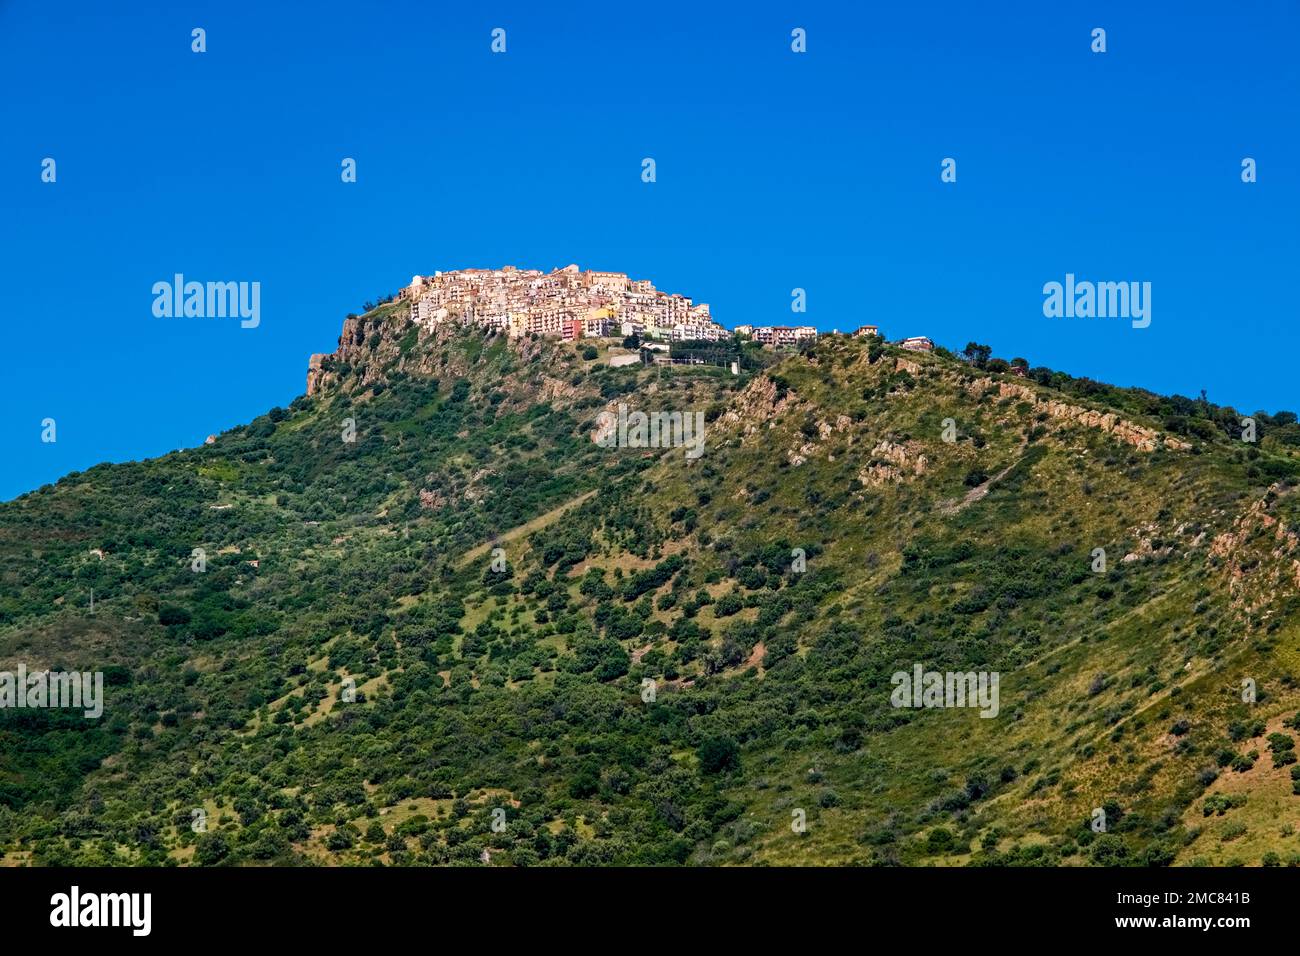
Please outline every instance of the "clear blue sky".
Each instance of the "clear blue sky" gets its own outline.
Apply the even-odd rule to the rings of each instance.
[[[709,303],[723,324],[789,322],[791,289],[807,289],[809,322],[827,330],[875,321],[892,337],[923,333],[955,349],[975,338],[1001,354],[1121,384],[1209,397],[1245,411],[1295,409],[1300,188],[1300,14],[1296,2],[819,4],[589,3],[72,3],[0,0],[0,228],[5,344],[0,390],[0,498],[9,498],[73,470],[187,447],[302,393],[309,353],[333,350],[343,316],[422,273],[471,266],[586,267],[622,270]],[[1154,321],[1143,331],[1121,321],[1044,319],[1041,286],[1070,272],[1087,279],[1151,281]],[[150,286],[179,272],[191,279],[261,281],[261,327],[244,331],[235,320],[155,319]],[[958,183],[940,183],[942,158],[958,160]],[[341,158],[357,159],[358,183],[340,182]],[[40,443],[42,418],[57,419],[58,443]],[[1258,160],[1258,183],[1240,182],[1244,156]],[[808,53],[790,52],[792,28],[807,29]],[[492,28],[507,29],[507,53],[490,53]],[[190,30],[206,28],[208,52],[192,54]],[[57,160],[57,184],[40,182],[42,158]],[[1107,29],[1107,53],[1090,52],[1092,28]],[[656,158],[658,182],[641,183],[641,159]]]

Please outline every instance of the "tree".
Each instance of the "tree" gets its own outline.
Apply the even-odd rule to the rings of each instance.
[[[698,754],[701,770],[707,774],[716,774],[739,769],[740,765],[739,747],[733,739],[725,737],[714,737],[704,741],[699,748]]]
[[[164,605],[160,608],[158,616],[159,624],[164,626],[183,625],[187,623],[191,620],[191,616],[188,610],[174,605]]]
[[[973,342],[969,342],[964,349],[962,354],[967,360],[979,368],[984,368],[990,358],[992,350],[990,346]]]
[[[1102,833],[1093,843],[1090,854],[1093,862],[1100,866],[1116,866],[1125,864],[1129,857],[1129,847],[1117,836],[1110,833]]]
[[[736,593],[731,592],[718,599],[715,606],[715,616],[720,618],[730,616],[736,614],[743,608],[743,601]]]
[[[931,854],[948,854],[956,847],[956,840],[952,832],[942,827],[931,830],[927,837],[926,846],[927,852]]]
[[[213,832],[200,837],[196,845],[194,858],[197,863],[204,866],[211,866],[217,864],[229,854],[230,848],[224,835],[219,832]]]

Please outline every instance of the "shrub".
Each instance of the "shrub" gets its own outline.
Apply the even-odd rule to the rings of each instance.
[[[739,747],[735,741],[726,737],[714,737],[704,741],[698,749],[698,757],[702,773],[715,774],[739,769],[740,763]]]
[[[930,831],[926,841],[926,849],[929,854],[946,854],[953,851],[956,841],[953,833],[945,828],[939,827]]]
[[[163,605],[158,612],[158,623],[164,626],[183,625],[189,623],[191,616],[189,611],[176,605]]]

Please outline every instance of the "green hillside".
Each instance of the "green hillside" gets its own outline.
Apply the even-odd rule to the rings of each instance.
[[[1291,413],[1255,414],[1259,441],[1241,441],[1241,413],[1199,400],[1165,398],[976,356],[974,363],[835,335],[786,358],[746,346],[739,374],[709,365],[608,367],[608,347],[415,328],[394,302],[347,321],[339,350],[314,372],[312,393],[200,446],[146,462],[98,466],[0,506],[0,669],[103,671],[107,700],[99,721],[55,710],[0,710],[0,865],[278,864],[501,865],[793,864],[1034,865],[1300,864],[1300,783],[1293,783],[1300,615],[1300,429]],[[632,409],[704,413],[705,453],[602,446],[591,440],[599,416],[622,403]],[[999,709],[893,707],[892,674],[923,670],[999,674]]]

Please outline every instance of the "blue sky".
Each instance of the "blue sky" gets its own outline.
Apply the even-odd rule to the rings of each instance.
[[[0,0],[0,261],[3,265],[5,363],[0,382],[0,498],[7,499],[77,469],[185,448],[302,394],[309,353],[333,350],[343,317],[422,272],[505,265],[618,269],[709,303],[723,324],[807,321],[825,330],[877,322],[890,337],[924,333],[955,349],[975,338],[1001,354],[1120,384],[1208,397],[1244,411],[1295,409],[1297,224],[1300,220],[1300,58],[1294,55],[1300,9],[1295,2],[778,4],[419,3],[196,3],[70,4]],[[1042,285],[1070,272],[1083,279],[1152,282],[1152,325],[1137,331],[1121,320],[1044,319]],[[191,279],[261,282],[261,326],[242,330],[237,320],[155,319],[151,286],[179,272]],[[807,289],[807,316],[789,312],[792,288]],[[792,28],[807,29],[808,53],[790,52]],[[940,183],[942,158],[957,159],[957,183]],[[1241,183],[1241,160],[1256,158],[1259,182]],[[357,159],[358,182],[340,182],[342,158]],[[207,30],[207,53],[190,52],[192,28]],[[1092,28],[1107,30],[1107,53],[1090,52]],[[640,182],[642,158],[656,159],[658,182]],[[57,443],[40,442],[43,418],[57,420]],[[43,158],[57,160],[57,183],[41,183]],[[506,29],[507,53],[490,52],[494,27]]]

